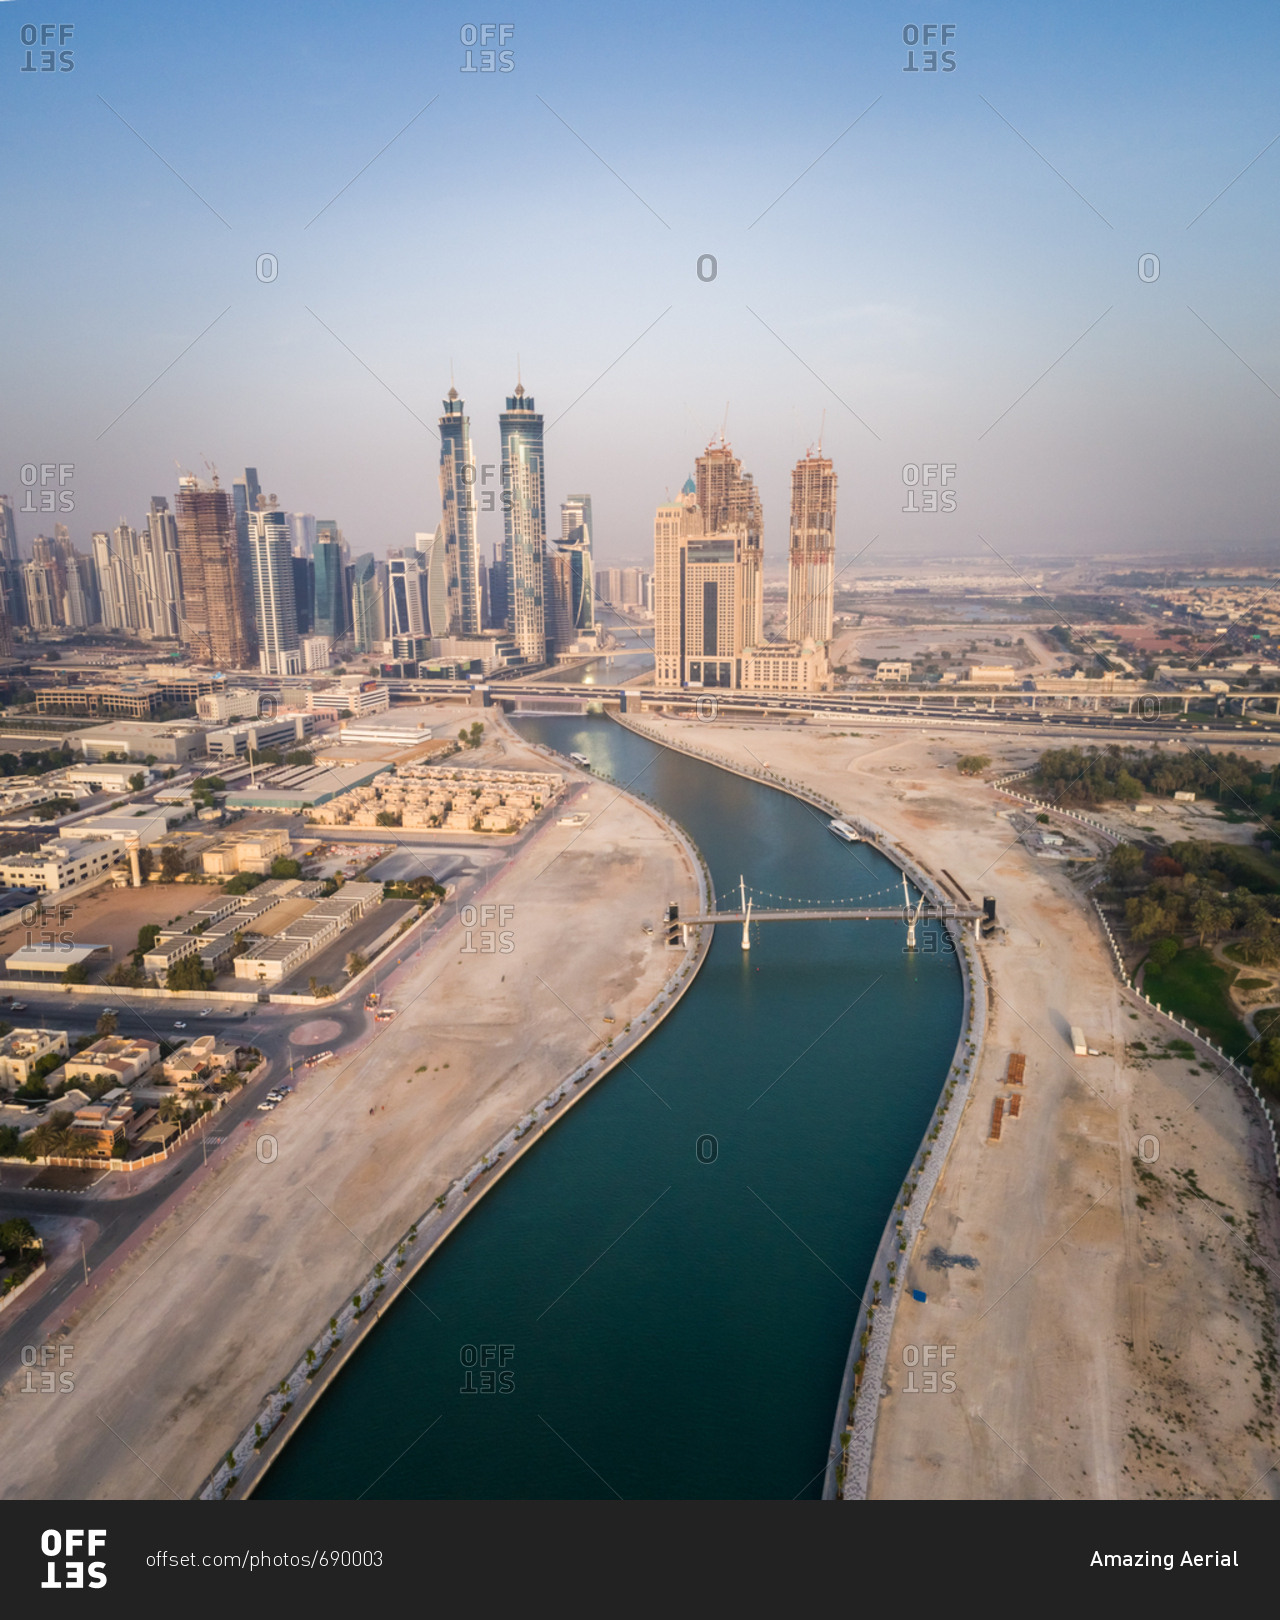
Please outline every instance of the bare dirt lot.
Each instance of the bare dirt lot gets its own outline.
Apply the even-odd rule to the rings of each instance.
[[[41,928],[71,932],[75,943],[109,944],[114,962],[135,948],[139,929],[149,923],[165,924],[218,891],[211,887],[180,884],[149,884],[139,889],[126,888],[118,889],[109,883],[59,904],[55,895],[46,899],[47,921],[30,926],[33,944],[42,941]],[[24,944],[28,928],[18,914],[0,933],[0,956]]]
[[[1276,1363],[1277,1200],[1271,1148],[1252,1098],[1204,1060],[1169,1054],[1167,1041],[1180,1032],[1123,995],[1094,913],[1064,865],[1035,859],[997,813],[1008,801],[953,768],[957,754],[979,751],[1017,763],[1036,751],[1003,735],[878,727],[857,737],[812,726],[790,731],[657,720],[658,727],[753,764],[755,754],[899,837],[936,875],[946,867],[974,897],[995,894],[1006,934],[981,948],[991,988],[989,1036],[968,1108],[906,1271],[880,1407],[869,1494],[895,1498],[1278,1497]],[[988,1143],[993,1101],[1013,1091],[1003,1077],[1014,1050],[1027,1057],[1020,1116]],[[1067,1032],[1078,1023],[1099,1056],[1074,1057]],[[944,1365],[955,1387],[924,1380],[921,1370]]]
[[[667,979],[674,954],[640,927],[660,896],[691,906],[698,892],[686,855],[650,812],[601,782],[590,782],[573,803],[592,818],[582,830],[547,822],[485,892],[485,901],[510,906],[511,950],[463,952],[458,923],[446,927],[380,987],[399,1015],[336,1067],[313,1070],[264,1125],[242,1130],[193,1181],[181,1206],[74,1313],[68,1326],[77,1368],[75,1398],[54,1403],[24,1400],[12,1382],[0,1397],[0,1495],[60,1498],[190,1496],[331,1314],[390,1244],[541,1096],[603,1044],[606,1008],[622,1024],[643,1009]],[[273,1163],[259,1160],[254,1142],[267,1128],[279,1146]]]

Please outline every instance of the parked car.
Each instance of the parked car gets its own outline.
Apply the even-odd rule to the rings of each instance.
[[[258,1111],[271,1111],[278,1105],[273,1101],[264,1101],[258,1105]]]

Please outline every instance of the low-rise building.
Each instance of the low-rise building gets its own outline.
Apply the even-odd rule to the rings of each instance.
[[[117,1143],[123,1143],[134,1113],[132,1105],[127,1102],[108,1103],[104,1101],[76,1109],[70,1127],[73,1134],[86,1140],[84,1145],[103,1157],[110,1157]]]
[[[209,732],[206,740],[209,755],[217,760],[248,757],[251,747],[255,754],[266,748],[286,752],[304,747],[314,728],[315,716],[309,713],[278,716]]]
[[[53,1054],[66,1056],[69,1050],[66,1032],[42,1028],[24,1027],[14,1029],[0,1040],[0,1084],[10,1090],[15,1090],[26,1084],[43,1058]]]
[[[877,682],[908,682],[912,672],[912,662],[903,660],[882,660],[877,665],[874,678]]]
[[[85,789],[90,792],[128,793],[135,790],[133,784],[136,777],[141,776],[143,786],[149,785],[153,779],[153,773],[144,765],[135,764],[98,762],[70,767],[63,774],[63,779],[69,787]]]
[[[41,893],[53,893],[86,881],[108,870],[122,854],[121,844],[110,840],[53,839],[33,853],[13,855],[0,860],[0,883],[35,890]]]
[[[139,1079],[159,1061],[160,1050],[158,1041],[120,1035],[110,1035],[99,1039],[68,1060],[63,1069],[67,1078],[94,1081],[104,1075],[112,1076],[117,1086],[127,1086]]]
[[[86,729],[78,733],[77,741],[82,748],[87,762],[95,763],[110,754],[142,760],[149,755],[165,765],[183,764],[205,751],[205,727],[192,721],[154,722],[123,720]]]
[[[233,722],[257,717],[260,711],[260,697],[256,691],[239,688],[232,688],[225,691],[205,694],[196,699],[197,716],[202,720],[224,727]]]
[[[276,857],[289,856],[291,843],[288,831],[278,828],[266,828],[251,832],[230,834],[202,853],[202,863],[205,873],[228,876],[241,872],[266,875]]]

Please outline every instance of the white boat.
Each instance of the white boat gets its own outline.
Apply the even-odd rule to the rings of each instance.
[[[579,752],[573,752],[569,754],[570,761],[577,766],[584,769],[590,769],[590,761],[588,757]]]
[[[830,830],[846,842],[855,842],[860,841],[860,834],[846,822],[840,819],[832,818],[829,823]]]

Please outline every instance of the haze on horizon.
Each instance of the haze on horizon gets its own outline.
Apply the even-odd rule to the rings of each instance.
[[[5,22],[5,211],[22,244],[8,255],[1,486],[20,505],[22,464],[74,464],[73,539],[142,517],[151,494],[174,494],[178,466],[231,481],[248,463],[287,508],[335,517],[355,552],[405,545],[438,520],[435,423],[452,374],[469,410],[478,458],[498,462],[497,416],[519,373],[547,420],[549,526],[567,491],[592,492],[601,563],[649,555],[654,510],[721,426],[762,491],[768,566],[783,560],[791,464],[821,437],[840,478],[837,554],[842,565],[878,534],[876,554],[1251,556],[1275,541],[1273,450],[1280,372],[1274,293],[1279,166],[1272,79],[1280,15],[1255,3],[1223,16],[1089,5],[1051,16],[1024,4],[953,8],[955,72],[907,74],[901,7],[815,5],[787,13],[715,4],[692,16],[670,3],[604,22],[587,6],[509,7],[511,72],[466,74],[459,14],[395,4],[259,10],[131,3],[107,12],[74,0],[74,72],[22,73],[21,17]],[[955,513],[904,514],[903,465],[954,463]],[[24,547],[55,519],[18,515]],[[481,520],[486,555],[501,531],[496,513]],[[254,275],[264,253],[279,262],[274,282]],[[1159,256],[1159,279],[1140,278],[1143,254]],[[716,256],[715,280],[697,278],[702,254]]]

